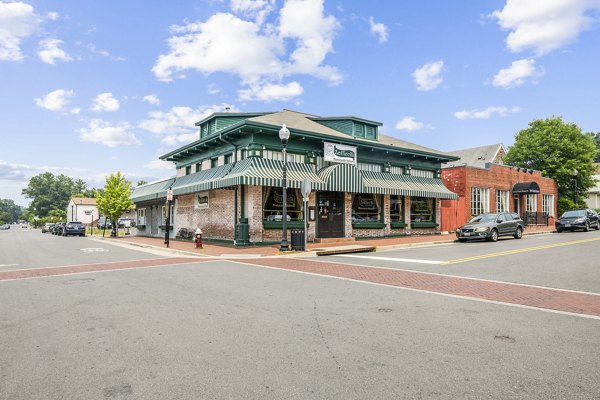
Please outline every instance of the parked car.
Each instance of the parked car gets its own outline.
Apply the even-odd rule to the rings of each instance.
[[[98,220],[97,225],[97,229],[112,229],[112,224],[110,220],[109,220],[105,217],[100,217]]]
[[[63,228],[65,224],[64,222],[58,222],[54,224],[52,231],[52,235],[62,235],[63,233]]]
[[[51,232],[53,227],[54,227],[54,223],[46,223],[42,228],[42,233],[44,233]]]
[[[600,227],[600,219],[597,213],[591,209],[576,209],[574,210],[568,210],[564,212],[558,220],[556,220],[555,225],[557,232],[579,230],[589,231],[592,227],[599,231]]]
[[[473,218],[466,224],[458,228],[456,232],[457,239],[462,242],[472,239],[486,239],[493,242],[497,241],[498,237],[503,236],[512,236],[517,239],[521,239],[524,231],[524,223],[517,213],[503,212],[501,213],[488,213],[479,215]]]
[[[130,218],[120,218],[117,223],[119,228],[123,228],[134,227],[136,226],[136,223],[134,219]]]
[[[2,224],[4,225],[0,225],[0,230],[6,230],[10,229],[10,225],[8,224]]]
[[[82,222],[74,221],[70,221],[72,222],[67,222],[64,226],[62,231],[62,235],[65,236],[72,235],[85,236],[85,228]]]

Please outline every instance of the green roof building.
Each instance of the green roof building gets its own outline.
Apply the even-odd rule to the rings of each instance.
[[[440,180],[442,163],[456,161],[458,157],[381,134],[378,130],[382,123],[352,116],[325,117],[285,110],[278,112],[250,113],[215,113],[195,124],[199,130],[199,139],[162,156],[162,160],[175,162],[176,177],[135,188],[132,197],[138,212],[138,235],[164,236],[166,190],[171,187],[174,197],[171,237],[175,237],[182,228],[193,231],[199,227],[203,230],[204,238],[245,244],[279,242],[282,236],[284,151],[278,132],[284,124],[290,131],[286,154],[287,188],[286,204],[287,228],[303,228],[307,217],[309,241],[330,238],[380,237],[409,234],[438,232],[440,220],[440,199],[450,199],[458,197],[446,188]],[[311,183],[305,205],[303,185],[307,181]]]

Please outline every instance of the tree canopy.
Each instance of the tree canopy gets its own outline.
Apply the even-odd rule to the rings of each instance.
[[[22,214],[22,210],[20,206],[16,205],[13,200],[7,199],[0,199],[0,224],[16,222],[20,219]]]
[[[594,170],[593,162],[597,151],[592,135],[583,133],[581,129],[574,123],[565,123],[560,116],[544,119],[537,119],[529,123],[529,127],[518,132],[515,137],[515,143],[509,149],[503,161],[507,164],[541,171],[542,175],[554,179],[558,184],[559,201],[563,198],[563,202],[572,200],[577,187],[577,204],[582,205],[582,195],[596,183],[593,178]]]
[[[29,207],[30,214],[42,218],[49,216],[51,210],[65,210],[69,202],[72,197],[95,197],[94,189],[88,189],[86,183],[80,179],[75,180],[62,174],[57,176],[49,172],[47,172],[31,178],[27,187],[22,190],[22,194],[27,198],[33,199]]]
[[[130,211],[134,208],[134,204],[131,200],[131,183],[124,178],[124,177],[119,170],[116,174],[111,174],[106,178],[106,182],[104,192],[96,191],[96,202],[99,212],[112,222],[113,227],[117,227],[117,220],[122,214]]]

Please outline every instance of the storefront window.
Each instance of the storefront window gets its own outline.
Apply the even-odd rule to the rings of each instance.
[[[392,195],[390,197],[390,222],[404,222],[404,196]]]
[[[352,206],[352,223],[363,222],[381,222],[381,195],[367,194],[355,194]]]
[[[266,221],[282,221],[283,203],[283,188],[265,187],[263,190],[263,219]],[[286,192],[286,203],[287,221],[303,221],[301,190],[288,188]]]
[[[410,215],[411,222],[434,222],[434,198],[413,197],[411,200]]]

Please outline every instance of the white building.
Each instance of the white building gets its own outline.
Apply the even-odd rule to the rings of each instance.
[[[87,198],[75,197],[70,200],[66,210],[67,221],[78,221],[88,225],[92,223],[98,219],[99,215],[97,207],[95,198]]]

